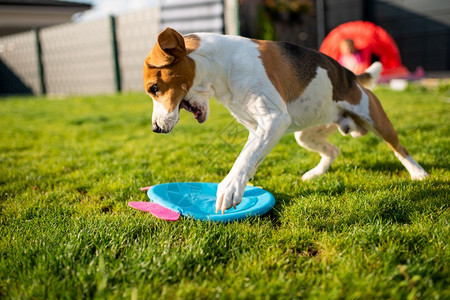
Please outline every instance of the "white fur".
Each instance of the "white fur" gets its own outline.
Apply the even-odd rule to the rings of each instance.
[[[289,131],[297,131],[317,125],[326,124],[331,124],[335,115],[337,114],[338,107],[336,106],[336,102],[332,101],[332,85],[325,69],[318,67],[316,77],[312,80],[303,93],[300,98],[290,102],[288,102],[287,107],[288,110],[293,122],[289,125]]]
[[[336,105],[343,110],[348,111],[358,116],[371,125],[373,125],[373,121],[371,118],[369,110],[369,97],[359,85],[358,86],[361,91],[362,95],[362,97],[359,104],[355,105],[353,105],[345,101],[340,101],[336,102]],[[339,99],[342,100],[346,100],[344,99]]]
[[[412,179],[415,180],[422,180],[428,177],[428,174],[409,154],[406,158],[401,156],[396,153],[395,153],[397,157],[404,166],[407,169],[410,174]]]
[[[334,161],[340,153],[339,149],[330,143],[327,139],[328,135],[332,134],[336,129],[336,125],[325,125],[308,128],[304,130],[295,132],[294,136],[299,145],[311,151],[317,152],[321,155],[321,159],[318,165],[309,171],[305,173],[302,177],[303,180],[309,180],[317,176],[324,174],[329,168]]]

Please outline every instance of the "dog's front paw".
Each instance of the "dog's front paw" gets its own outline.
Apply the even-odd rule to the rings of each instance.
[[[223,215],[226,210],[232,207],[236,208],[236,206],[241,202],[242,198],[245,188],[245,183],[242,183],[237,180],[227,177],[218,185],[216,205],[216,214],[220,210]]]

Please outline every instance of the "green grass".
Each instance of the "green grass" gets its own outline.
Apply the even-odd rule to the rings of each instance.
[[[449,201],[450,123],[448,88],[435,91],[413,88],[405,92],[394,92],[380,88],[377,92],[403,143],[416,160],[430,173],[431,177],[423,182],[412,182],[407,172],[384,143],[372,134],[356,140],[335,134],[330,139],[341,148],[341,155],[326,175],[310,182],[301,182],[301,175],[318,163],[319,157],[297,146],[292,134],[286,135],[261,165],[252,183],[273,192],[277,200],[275,208],[267,215],[237,223],[219,224],[182,219],[177,222],[166,222],[128,207],[128,201],[147,201],[146,195],[138,187],[165,182],[180,181],[220,182],[232,165],[246,139],[246,131],[233,120],[224,107],[213,100],[211,118],[201,126],[184,110],[180,122],[170,135],[158,135],[151,132],[151,101],[143,94],[52,99],[15,97],[0,100],[0,298],[40,299],[55,298],[169,299],[178,298],[274,298],[351,299],[389,298],[394,299],[450,299]]]

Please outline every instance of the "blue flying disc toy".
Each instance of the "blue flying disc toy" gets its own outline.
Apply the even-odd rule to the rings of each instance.
[[[223,214],[215,212],[216,195],[218,183],[185,182],[183,183],[168,183],[152,186],[148,188],[147,195],[152,202],[130,202],[129,205],[140,210],[148,211],[157,217],[162,219],[176,221],[180,215],[190,218],[206,221],[229,222],[240,220],[250,217],[265,214],[275,206],[275,199],[272,194],[262,188],[251,186],[246,187],[241,203],[234,208],[228,210]]]

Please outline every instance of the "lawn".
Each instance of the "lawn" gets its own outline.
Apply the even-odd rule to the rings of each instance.
[[[177,181],[220,182],[232,165],[246,139],[247,132],[234,121],[225,108],[213,100],[210,119],[200,126],[189,113],[182,111],[180,122],[169,136],[151,132],[152,101],[144,94],[132,94],[88,97],[44,98],[11,97],[0,99],[0,298],[40,299],[57,298],[137,299],[268,298],[359,299],[383,298],[400,299],[450,299],[449,201],[450,163],[450,94],[448,87],[433,91],[414,87],[401,93],[378,88],[377,93],[398,132],[402,143],[431,176],[426,181],[414,182],[389,148],[372,133],[357,140],[336,134],[330,138],[342,151],[328,174],[309,182],[301,182],[301,175],[318,163],[318,156],[299,147],[290,133],[286,135],[260,166],[252,183],[270,191],[277,200],[275,208],[267,215],[235,223],[220,224],[182,219],[177,222],[167,222],[128,207],[128,201],[147,201],[146,195],[138,189],[148,185]]]

